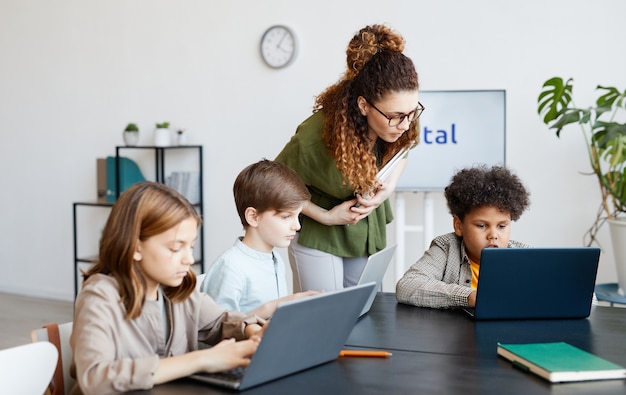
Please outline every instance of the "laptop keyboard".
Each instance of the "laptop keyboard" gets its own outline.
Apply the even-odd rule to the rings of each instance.
[[[221,372],[211,373],[197,373],[196,375],[204,376],[214,378],[216,379],[234,383],[240,381],[244,375],[246,371],[246,367],[239,367],[233,369]]]

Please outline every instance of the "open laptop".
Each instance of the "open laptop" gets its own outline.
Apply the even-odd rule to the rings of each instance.
[[[512,248],[494,249],[488,248],[482,250],[476,304],[474,309],[464,308],[476,320],[489,319],[553,319],[584,318],[589,317],[593,295],[600,253],[600,249],[596,247],[579,247],[575,248]]]
[[[233,389],[243,390],[306,369],[331,361],[337,358],[353,328],[365,303],[377,285],[372,282],[365,284],[334,291],[329,291],[309,297],[302,298],[279,304],[248,367],[231,372],[210,374],[202,373],[195,374],[189,377],[204,382]]]
[[[381,289],[382,281],[392,258],[398,246],[394,244],[370,256],[369,257],[358,281],[357,284],[365,284],[371,282],[376,282],[376,287],[363,307],[360,316],[366,314],[370,309],[377,293]]]

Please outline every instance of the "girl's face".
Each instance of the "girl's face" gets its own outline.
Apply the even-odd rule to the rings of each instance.
[[[194,218],[187,218],[178,225],[162,233],[139,242],[137,250],[134,254],[134,258],[147,281],[148,299],[153,301],[157,296],[157,291],[160,284],[171,287],[175,287],[180,285],[194,262],[193,249],[197,236],[198,224]]]
[[[249,225],[246,231],[243,241],[244,243],[255,250],[269,253],[275,248],[284,248],[288,247],[298,231],[301,227],[298,217],[303,208],[303,204],[297,208],[290,210],[279,211],[271,210],[258,214],[254,208],[248,208],[247,213],[247,221]]]
[[[468,256],[473,262],[480,263],[480,257],[483,248],[507,248],[509,243],[511,223],[511,217],[509,213],[501,211],[494,207],[486,206],[473,209],[466,216],[462,222],[456,215],[453,219],[453,224],[456,235],[462,237],[465,245]]]
[[[412,91],[391,92],[387,94],[379,101],[370,103],[363,97],[358,97],[358,103],[361,113],[367,117],[367,122],[369,127],[370,139],[375,142],[378,137],[388,143],[395,142],[408,130],[410,123],[406,116],[397,126],[389,126],[389,118],[394,117],[401,117],[415,111],[418,107],[418,90]]]

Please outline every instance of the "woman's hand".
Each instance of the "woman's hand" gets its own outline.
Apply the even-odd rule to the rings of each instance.
[[[351,207],[350,210],[355,214],[359,215],[359,220],[368,216],[373,211],[381,205],[386,200],[387,200],[393,191],[388,189],[384,184],[380,184],[377,188],[374,193],[363,195],[356,195],[357,204]]]
[[[368,214],[375,209],[381,205],[385,200],[389,198],[390,194],[388,190],[384,184],[379,184],[379,185],[373,194],[366,194],[365,196],[358,194],[356,197],[358,204],[353,211],[358,211],[355,209],[361,208],[363,209],[368,208],[370,209]]]
[[[337,205],[327,212],[327,221],[322,223],[326,225],[350,225],[358,223],[362,219],[366,217],[374,209],[363,209],[359,211],[354,211],[358,202],[357,197]]]
[[[326,226],[341,225],[350,225],[355,224],[367,216],[389,198],[394,191],[398,181],[406,165],[406,158],[403,158],[398,164],[384,183],[379,185],[374,193],[366,197],[357,195],[356,198],[340,203],[329,210],[325,209],[310,201],[303,207],[302,214]]]

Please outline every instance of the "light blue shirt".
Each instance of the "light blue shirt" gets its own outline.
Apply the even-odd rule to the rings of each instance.
[[[285,273],[285,266],[279,254],[274,251],[270,253],[259,252],[247,246],[238,238],[232,247],[224,252],[211,266],[201,287],[201,291],[210,295],[218,304],[227,309],[247,313],[267,302],[287,295],[287,287]]]

